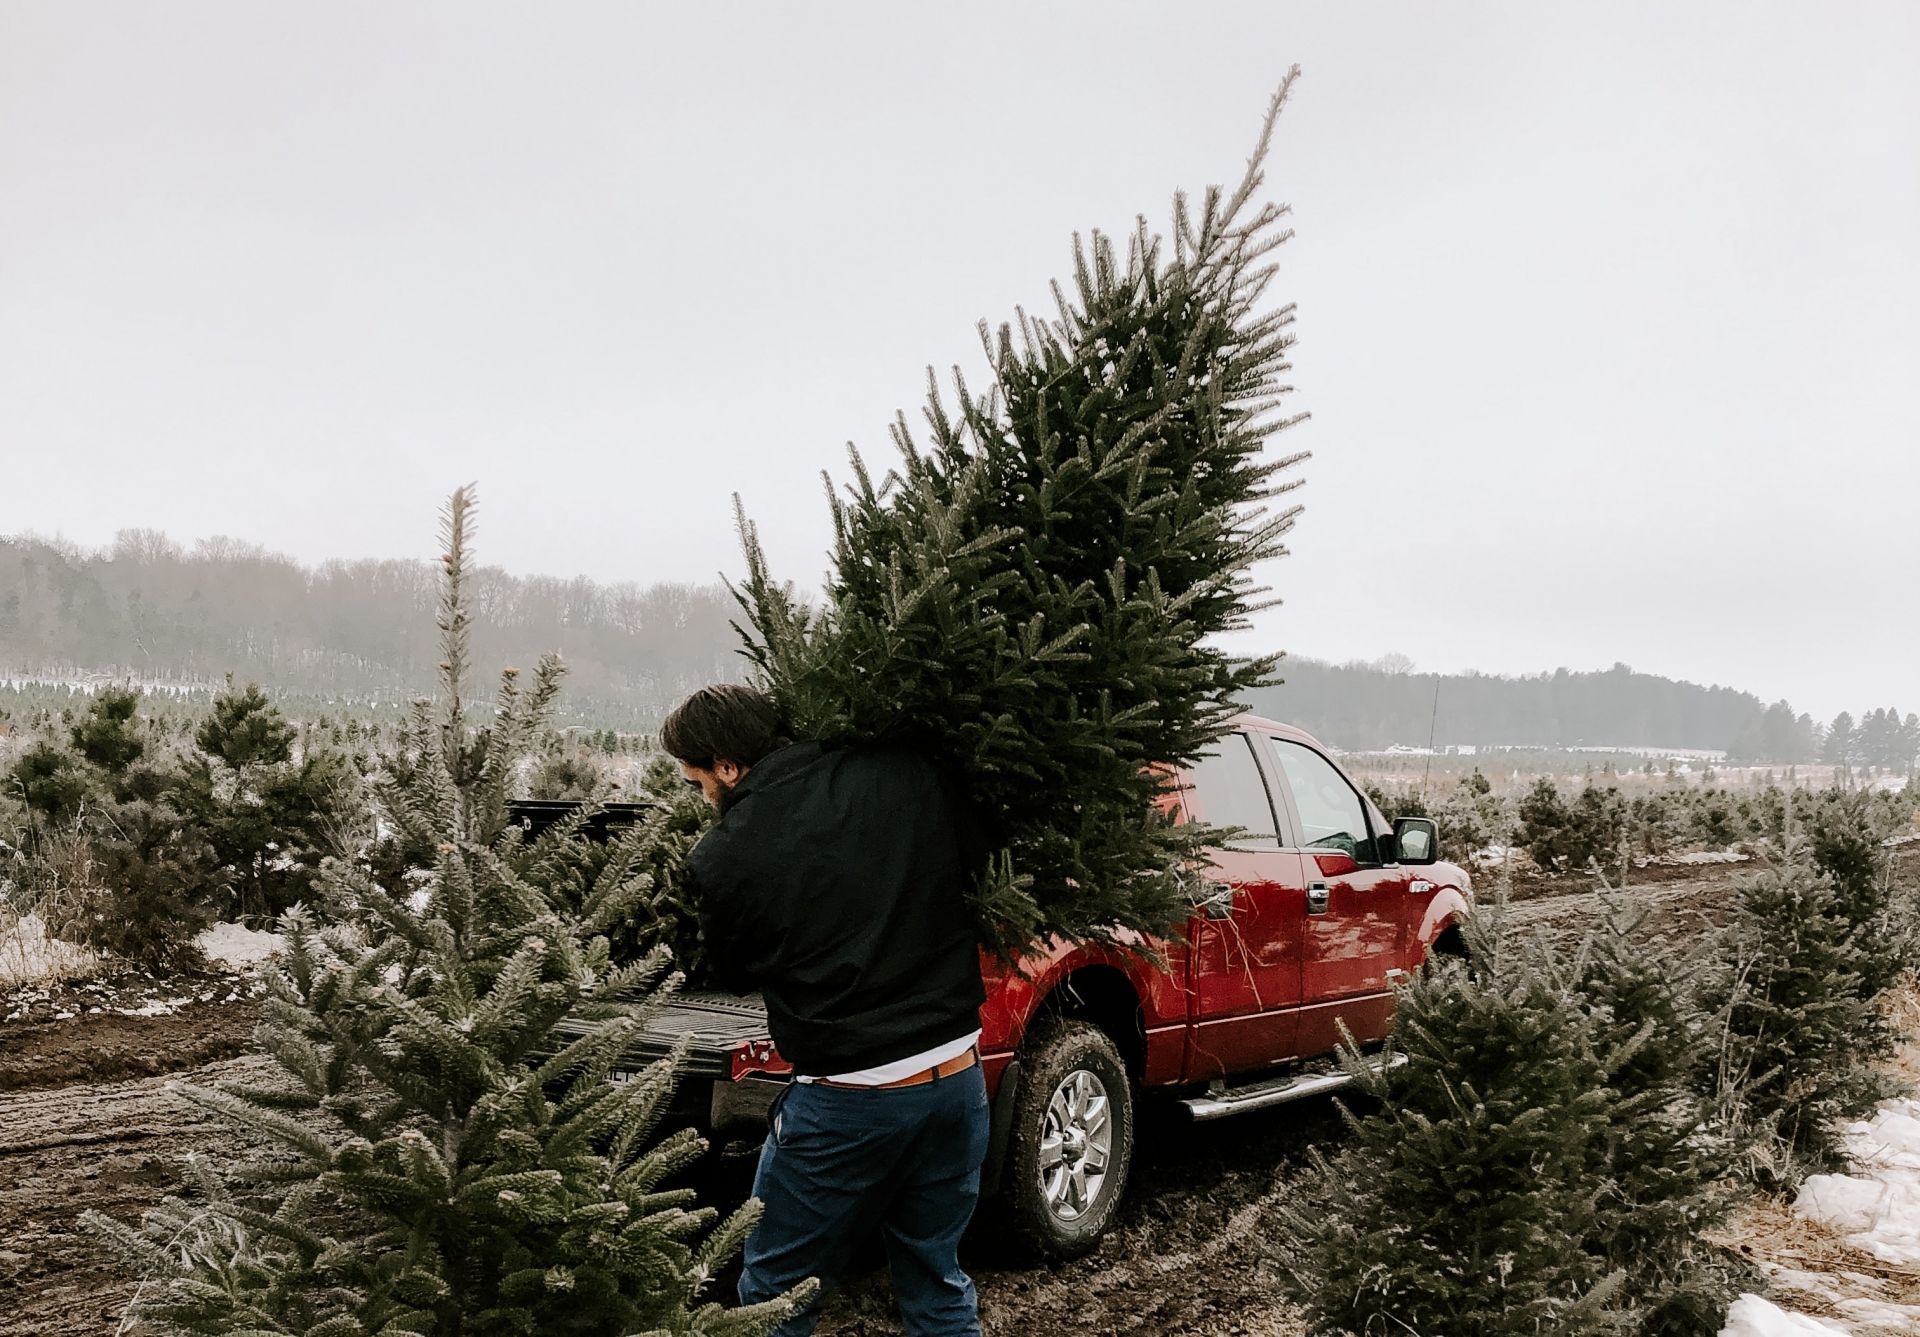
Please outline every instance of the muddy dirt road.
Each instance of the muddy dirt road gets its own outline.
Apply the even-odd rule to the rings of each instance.
[[[261,1074],[267,1061],[240,1052],[253,1021],[253,1005],[244,1001],[185,1018],[89,1018],[0,1029],[0,1333],[7,1337],[100,1337],[120,1331],[120,1315],[135,1285],[75,1222],[90,1207],[129,1221],[180,1183],[182,1163],[190,1153],[229,1157],[241,1148],[231,1130],[204,1120],[165,1089],[174,1076],[202,1083]],[[1090,1259],[1032,1270],[999,1255],[989,1237],[973,1241],[968,1262],[979,1283],[988,1332],[1170,1333],[1275,1335],[1295,1332],[1265,1258],[1264,1217],[1301,1174],[1309,1146],[1339,1137],[1337,1112],[1324,1099],[1243,1117],[1195,1138],[1163,1112],[1144,1110],[1138,1161],[1119,1228]],[[1621,895],[1648,912],[1645,931],[1653,937],[1687,936],[1725,912],[1740,867],[1656,870]],[[1513,926],[1570,940],[1606,908],[1602,898],[1585,878],[1566,878],[1516,887]],[[856,1278],[828,1311],[820,1331],[850,1337],[897,1331],[882,1275]],[[1920,866],[1920,848],[1904,862]]]

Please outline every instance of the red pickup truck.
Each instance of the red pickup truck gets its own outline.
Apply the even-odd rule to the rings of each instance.
[[[1210,852],[1210,880],[1183,938],[1141,942],[1153,954],[1055,942],[1037,945],[1009,970],[988,959],[981,1053],[994,1115],[982,1196],[995,1196],[1015,1230],[1041,1254],[1067,1258],[1090,1250],[1110,1225],[1128,1176],[1139,1095],[1166,1092],[1202,1122],[1324,1092],[1349,1080],[1330,1058],[1341,1042],[1341,1025],[1364,1047],[1382,1041],[1392,1025],[1395,986],[1433,952],[1463,952],[1459,923],[1472,904],[1469,880],[1460,866],[1437,861],[1437,830],[1425,819],[1386,820],[1319,743],[1299,729],[1244,715],[1166,799],[1176,818],[1241,829],[1245,834]],[[685,1045],[682,1113],[716,1133],[764,1124],[765,1110],[789,1072],[767,1036],[758,999],[689,992],[676,998],[629,1052],[635,1067]]]

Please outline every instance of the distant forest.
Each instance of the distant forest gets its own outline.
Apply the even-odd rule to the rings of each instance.
[[[1728,751],[1734,757],[1790,763],[1816,760],[1824,735],[1814,721],[1783,702],[1768,705],[1752,694],[1721,686],[1707,687],[1634,671],[1621,663],[1606,671],[1577,672],[1562,668],[1550,673],[1516,677],[1471,673],[1436,676],[1391,663],[1335,665],[1291,657],[1280,666],[1284,684],[1255,693],[1251,704],[1257,712],[1298,723],[1331,744],[1351,750],[1381,749],[1394,744],[1425,745],[1431,735],[1436,746],[1655,747]]]
[[[430,689],[437,657],[433,621],[438,575],[433,563],[414,560],[335,561],[311,569],[257,546],[216,538],[185,549],[155,531],[124,531],[111,548],[98,552],[30,537],[0,538],[0,675],[70,678],[109,675],[159,683],[216,684],[227,674],[301,696],[366,703],[403,702]],[[1727,750],[1737,758],[1789,763],[1822,758],[1908,769],[1920,744],[1920,720],[1884,708],[1822,726],[1783,702],[1768,705],[1750,693],[1671,680],[1627,669],[1518,676],[1422,674],[1392,657],[1378,663],[1336,665],[1290,657],[1282,666],[1283,685],[1255,693],[1252,709],[1306,727],[1334,746],[1358,751],[1434,740],[1438,745],[1624,746]],[[528,665],[544,650],[558,650],[570,669],[561,715],[570,721],[644,731],[692,687],[741,675],[731,597],[718,585],[599,583],[583,578],[523,577],[484,567],[472,583],[474,663],[481,666]]]
[[[434,622],[439,576],[434,563],[418,560],[334,561],[312,569],[256,546],[216,538],[185,549],[153,531],[126,531],[108,551],[89,552],[32,538],[0,539],[0,675],[79,676],[106,673],[148,681],[218,684],[226,673],[279,690],[355,702],[404,702],[431,690],[438,658]],[[520,577],[481,567],[469,587],[474,662],[484,673],[509,664],[527,669],[543,651],[559,651],[568,667],[562,717],[620,728],[646,729],[688,689],[743,672],[730,622],[733,599],[719,586],[601,584],[581,578]]]

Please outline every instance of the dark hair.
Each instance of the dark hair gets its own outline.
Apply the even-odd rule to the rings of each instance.
[[[722,759],[747,769],[787,742],[777,708],[770,697],[757,689],[737,684],[715,684],[696,691],[673,710],[662,725],[660,739],[663,750],[688,765],[709,769]]]

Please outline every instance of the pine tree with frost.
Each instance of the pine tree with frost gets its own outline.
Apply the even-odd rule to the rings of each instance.
[[[131,687],[110,686],[100,689],[93,697],[86,712],[69,730],[75,749],[89,762],[111,776],[121,775],[147,751],[146,732],[137,713],[141,692]]]
[[[1399,995],[1394,1046],[1407,1062],[1380,1073],[1345,1055],[1359,1089],[1379,1104],[1365,1115],[1341,1107],[1352,1135],[1336,1159],[1322,1162],[1310,1204],[1281,1212],[1282,1262],[1295,1281],[1315,1334],[1421,1333],[1425,1337],[1582,1337],[1636,1332],[1638,1315],[1626,1289],[1630,1273],[1594,1244],[1606,1225],[1606,1178],[1597,1172],[1618,1099],[1608,1083],[1621,1054],[1602,1051],[1568,969],[1541,943],[1522,950],[1502,939],[1498,910],[1468,924],[1472,962],[1436,957]]]
[[[748,654],[799,736],[912,746],[950,767],[978,803],[1003,853],[980,891],[984,931],[1002,947],[1021,948],[1045,932],[1101,940],[1125,929],[1166,930],[1190,911],[1181,869],[1207,840],[1198,829],[1169,827],[1154,812],[1169,769],[1200,754],[1221,731],[1247,689],[1270,680],[1274,659],[1235,660],[1218,643],[1258,605],[1248,568],[1280,553],[1295,510],[1270,515],[1263,503],[1293,486],[1277,477],[1305,456],[1267,457],[1268,440],[1300,419],[1283,413],[1294,308],[1265,304],[1286,209],[1256,202],[1272,131],[1297,69],[1275,95],[1247,171],[1235,191],[1208,190],[1197,212],[1176,195],[1170,239],[1139,225],[1122,249],[1103,233],[1075,246],[1071,293],[1055,285],[1058,316],[981,329],[991,386],[976,394],[957,372],[951,400],[931,377],[924,440],[899,416],[892,433],[901,463],[878,482],[855,452],[848,496],[830,495],[836,542],[822,606],[810,609],[772,577],[751,525],[740,519],[749,572],[741,590]]]
[[[1641,921],[1616,913],[1585,942],[1573,970],[1573,988],[1587,1012],[1592,1044],[1609,1061],[1613,1106],[1604,1129],[1593,1143],[1591,1174],[1600,1188],[1593,1234],[1584,1242],[1624,1275],[1622,1299],[1636,1311],[1636,1331],[1648,1337],[1713,1337],[1720,1329],[1729,1303],[1755,1280],[1730,1253],[1702,1237],[1724,1224],[1738,1197],[1730,1176],[1733,1154],[1727,1138],[1714,1127],[1697,1076],[1711,1064],[1714,1035],[1694,993],[1704,957],[1682,959],[1649,949],[1637,939]]]
[[[244,918],[269,919],[309,897],[323,859],[359,814],[359,781],[346,754],[314,746],[296,750],[296,730],[255,683],[240,687],[229,681],[193,733],[194,747],[179,763],[169,782],[169,801],[213,847],[232,904],[230,912]]]
[[[1875,809],[1868,793],[1849,793],[1830,793],[1815,801],[1806,821],[1807,850],[1813,866],[1833,879],[1839,911],[1860,930],[1866,954],[1858,964],[1862,988],[1873,997],[1888,990],[1908,970],[1920,963],[1920,925],[1916,925],[1913,898],[1895,893],[1884,840],[1890,824]]]
[[[1725,960],[1709,988],[1721,1045],[1710,1083],[1720,1102],[1722,1122],[1748,1143],[1753,1177],[1766,1184],[1790,1184],[1806,1171],[1833,1169],[1845,1164],[1838,1128],[1890,1093],[1877,1067],[1890,1045],[1890,1035],[1869,980],[1876,967],[1875,947],[1868,932],[1849,915],[1846,896],[1834,877],[1816,866],[1804,845],[1792,846],[1780,862],[1743,884],[1726,940]]]
[[[664,1060],[624,1085],[606,1079],[637,1025],[672,989],[665,949],[616,962],[603,932],[650,890],[626,861],[610,865],[571,909],[540,860],[522,861],[504,815],[509,777],[550,710],[561,671],[546,659],[525,686],[507,669],[491,717],[475,725],[464,698],[468,651],[466,535],[472,499],[462,488],[448,507],[442,607],[442,697],[432,714],[423,702],[411,727],[418,763],[382,794],[384,817],[436,851],[423,902],[342,861],[327,864],[323,884],[329,924],[301,911],[286,918],[287,958],[274,974],[260,1038],[280,1067],[271,1082],[176,1088],[185,1099],[264,1140],[265,1155],[222,1171],[196,1163],[197,1200],[171,1198],[136,1230],[93,1213],[86,1219],[142,1278],[136,1314],[162,1334],[296,1334],[300,1337],[527,1337],[761,1333],[791,1311],[793,1299],[736,1311],[700,1299],[703,1287],[752,1227],[751,1204],[720,1223],[665,1180],[701,1153],[693,1132],[652,1138],[675,1078],[675,1062]],[[578,1023],[578,1039],[555,1043],[560,1022]]]
[[[663,943],[671,949],[676,966],[691,979],[703,974],[705,948],[698,931],[695,906],[684,878],[685,857],[712,823],[714,812],[697,792],[691,791],[670,759],[658,757],[649,765],[636,788],[646,811],[635,823],[604,841],[577,839],[599,809],[587,802],[532,841],[507,855],[516,867],[540,866],[546,883],[565,905],[582,907],[602,878],[645,879],[646,894],[628,902],[622,912],[606,920],[603,928],[617,960],[629,959]]]

